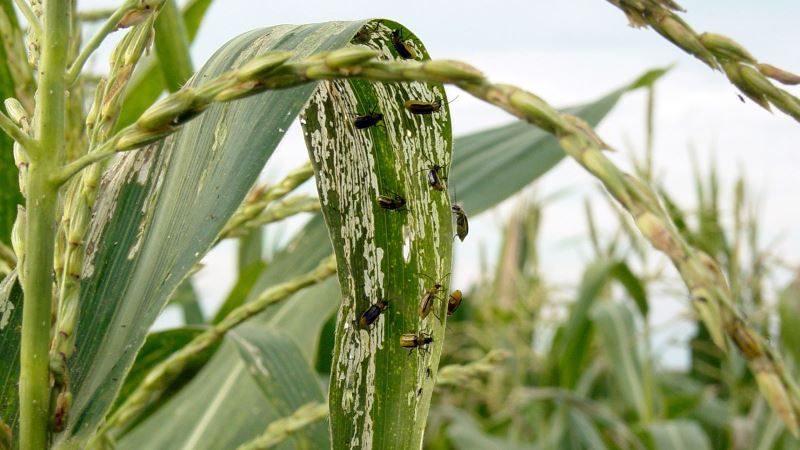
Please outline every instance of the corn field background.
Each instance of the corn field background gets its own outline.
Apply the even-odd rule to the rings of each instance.
[[[669,0],[584,0],[554,4],[462,4],[457,11],[436,4],[255,5],[250,2],[147,0],[106,1],[0,0],[0,131],[0,448],[259,449],[263,448],[600,449],[798,449],[800,268],[797,263],[795,148],[800,111],[798,57],[791,47],[799,7],[784,1],[767,6],[677,4]]]

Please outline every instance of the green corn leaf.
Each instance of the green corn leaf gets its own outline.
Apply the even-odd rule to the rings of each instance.
[[[520,443],[510,440],[487,434],[482,431],[480,424],[466,413],[460,411],[456,411],[449,414],[451,422],[446,431],[447,436],[452,447],[457,450],[535,450],[543,447],[530,443]]]
[[[112,412],[123,403],[126,398],[132,393],[153,367],[187,344],[195,337],[203,332],[205,328],[196,326],[171,329],[149,334],[137,355],[133,365],[127,375],[116,399]],[[211,357],[216,349],[216,345],[191,362],[197,367],[193,370],[187,370],[181,379],[172,386],[173,391],[177,391],[191,379],[196,373]],[[152,409],[157,409],[158,405]]]
[[[167,140],[127,155],[111,168],[96,206],[95,217],[89,234],[81,293],[81,309],[76,333],[78,351],[69,363],[74,400],[66,430],[57,439],[77,446],[92,433],[108,409],[149,328],[169,297],[214,242],[218,232],[241,203],[277,144],[316,87],[314,83],[296,88],[269,92],[239,101],[214,106]],[[229,42],[201,70],[194,80],[215,76],[264,52],[275,49],[295,49],[298,58],[346,45],[363,23],[334,23],[303,26],[284,26],[249,32]]]
[[[555,351],[558,371],[559,385],[563,387],[574,387],[577,382],[589,356],[591,347],[592,322],[589,313],[592,305],[596,299],[601,296],[609,283],[614,280],[619,281],[643,315],[648,311],[646,292],[641,280],[636,277],[624,261],[605,260],[590,264],[585,271],[578,289],[578,294],[576,300],[570,307],[570,312],[566,323],[558,330],[553,344]]]
[[[683,420],[675,420],[673,421],[655,422],[648,424],[646,428],[647,434],[651,441],[651,448],[661,450],[683,450],[687,449],[698,450],[709,450],[712,448],[708,438],[704,431],[696,422]]]
[[[198,32],[206,13],[206,12],[211,5],[213,0],[188,0],[182,9],[182,14],[187,35],[190,42],[193,42]]]
[[[300,292],[293,296],[292,300],[279,305],[271,311],[266,312],[263,317],[263,322],[270,326],[282,331],[292,338],[299,347],[310,365],[317,359],[320,336],[325,325],[329,318],[334,316],[340,305],[339,285],[336,280],[331,278],[317,285]],[[323,355],[330,359],[331,354]]]
[[[150,448],[208,450],[233,449],[261,434],[269,423],[288,415],[304,404],[312,401],[324,402],[324,397],[313,371],[291,338],[274,329],[245,324],[239,327],[227,335],[220,349],[205,368],[181,391],[156,412],[128,433],[117,445],[119,450]],[[330,447],[327,423],[322,421],[308,426],[293,436],[284,448],[314,449]],[[212,367],[226,367],[226,370],[213,370]]]
[[[796,363],[800,364],[800,278],[796,278],[780,293],[778,310],[780,319],[780,335],[783,349],[790,354]]]
[[[11,245],[11,230],[17,215],[17,205],[22,204],[23,200],[19,190],[18,173],[12,150],[14,141],[0,130],[0,243]],[[0,32],[0,100],[16,96],[15,84],[9,65],[11,61],[6,52],[6,44],[4,40],[12,37]],[[3,14],[11,20],[10,26],[14,27],[18,26],[12,0],[0,0],[0,8]]]
[[[184,325],[199,325],[205,323],[204,315],[200,306],[199,299],[189,279],[185,279],[179,286],[171,297],[168,304],[176,306],[180,308],[183,315]]]
[[[18,424],[19,399],[18,392],[18,384],[20,365],[20,348],[22,317],[22,290],[17,278],[16,271],[12,271],[0,284],[0,355],[3,355],[0,359],[0,420],[10,427],[14,436],[17,436]]]
[[[636,305],[643,317],[647,317],[649,309],[647,294],[643,281],[635,275],[625,261],[620,261],[612,270],[612,274],[616,280],[621,283]]]
[[[557,364],[559,385],[563,387],[574,387],[578,380],[581,372],[581,368],[585,365],[591,345],[591,323],[589,319],[589,311],[592,304],[599,295],[609,281],[614,264],[606,261],[589,264],[584,273],[578,291],[576,301],[571,305],[567,321],[559,330],[554,341],[554,353],[557,357]]]
[[[670,418],[689,417],[701,423],[706,428],[715,428],[725,433],[734,416],[734,412],[730,411],[729,406],[724,400],[713,394],[713,389],[686,374],[673,372],[665,373],[658,373],[657,380],[660,388],[670,394],[665,396],[665,414]],[[690,397],[695,397],[697,401],[692,401]],[[692,409],[691,403],[696,404]],[[683,403],[683,405],[676,405],[676,403]],[[685,409],[689,405],[689,410]]]
[[[237,262],[237,266],[241,272],[243,268],[249,267],[257,263],[263,263],[263,258],[262,256],[264,244],[264,227],[251,229],[244,236],[238,237]]]
[[[155,48],[161,71],[167,90],[174,93],[187,81],[194,71],[189,50],[189,40],[183,18],[174,0],[167,0],[164,4],[155,23]]]
[[[642,420],[648,420],[652,415],[652,406],[648,387],[645,383],[643,366],[648,363],[644,359],[640,345],[639,332],[636,327],[636,315],[628,303],[616,303],[605,302],[595,304],[591,309],[590,315],[600,338],[602,351],[607,356],[617,389],[630,408],[634,410]]]
[[[569,438],[576,444],[573,448],[586,448],[596,450],[606,449],[607,447],[596,427],[586,415],[574,409],[570,409],[567,413],[568,433]]]
[[[325,399],[310,365],[297,358],[301,353],[289,336],[277,330],[264,332],[263,328],[253,325],[245,325],[238,328],[232,336],[240,355],[247,365],[248,370],[265,397],[272,405],[277,413],[284,417],[289,415],[300,406],[312,402],[324,403]],[[292,439],[294,448],[324,448],[330,446],[329,424],[327,420],[312,425],[293,435]]]

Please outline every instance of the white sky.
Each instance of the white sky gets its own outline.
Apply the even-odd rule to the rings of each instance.
[[[538,94],[557,107],[592,100],[653,67],[675,64],[674,68],[658,85],[655,160],[669,190],[685,204],[693,204],[693,193],[688,146],[693,145],[700,161],[707,162],[714,153],[725,185],[730,187],[735,177],[744,171],[752,189],[759,194],[765,241],[780,238],[779,252],[795,263],[800,250],[800,228],[795,225],[800,215],[800,185],[795,177],[800,165],[800,125],[779,112],[771,115],[750,102],[742,104],[727,79],[677,49],[651,30],[630,29],[622,13],[603,0],[513,0],[441,2],[435,1],[348,1],[260,2],[249,0],[218,0],[211,9],[192,50],[197,68],[222,44],[245,31],[271,25],[382,17],[398,20],[416,33],[425,43],[433,58],[461,59],[485,71],[493,80],[516,84]],[[796,45],[800,40],[800,2],[779,0],[756,2],[741,0],[685,0],[680,3],[689,11],[684,17],[698,31],[712,31],[729,35],[747,47],[759,60],[800,72],[800,55]],[[569,188],[568,195],[546,209],[542,233],[543,267],[553,281],[577,282],[583,262],[589,257],[581,204],[588,194],[597,198],[597,183],[572,161],[565,161],[537,184],[540,197]],[[484,245],[493,254],[506,207],[472,219],[469,239],[458,248],[460,262],[454,282],[464,285],[477,275],[479,247]],[[625,97],[598,129],[603,138],[617,148],[625,148],[625,136],[638,145],[642,142],[644,95],[636,94]],[[450,107],[455,135],[511,121],[507,114],[462,94]],[[206,259],[207,267],[198,275],[196,286],[213,305],[219,302],[232,281],[232,245],[224,245]],[[307,157],[299,132],[289,133],[266,173],[278,176]],[[672,320],[687,305],[684,299],[656,298],[653,314],[655,325]],[[609,234],[616,227],[603,202],[595,203]],[[118,2],[99,0],[80,0],[81,7],[111,6]],[[159,325],[175,323],[175,316],[168,314]],[[685,328],[671,327],[674,332],[685,335]],[[624,154],[614,159],[625,166]]]

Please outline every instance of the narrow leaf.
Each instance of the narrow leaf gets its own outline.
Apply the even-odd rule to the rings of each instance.
[[[194,71],[189,50],[189,41],[184,22],[175,0],[167,0],[162,7],[155,23],[155,48],[163,78],[167,89],[171,92],[175,92],[187,81]]]
[[[651,417],[651,407],[643,376],[643,364],[647,364],[642,357],[639,341],[635,315],[627,303],[606,303],[597,303],[592,307],[591,316],[602,343],[602,350],[607,356],[618,390],[630,407],[634,409],[642,420],[646,420]]]
[[[589,418],[584,414],[576,410],[572,409],[567,412],[569,434],[573,440],[577,440],[579,444],[579,448],[586,448],[596,450],[601,450],[607,448],[599,432]]]
[[[800,363],[800,278],[796,278],[780,293],[778,309],[780,320],[780,333],[783,349],[790,354],[796,363]]]
[[[20,348],[22,317],[22,289],[17,279],[16,271],[12,271],[0,284],[0,355],[3,355],[0,359],[0,420],[10,427],[13,435],[17,436],[18,426],[18,416],[19,406],[18,385],[20,365]]]
[[[559,382],[561,387],[574,387],[580,375],[588,357],[591,346],[591,334],[592,322],[589,315],[590,309],[595,300],[600,297],[610,281],[618,280],[640,310],[644,315],[648,309],[646,292],[642,283],[632,272],[624,261],[600,261],[591,264],[585,271],[580,284],[576,300],[570,307],[569,317],[566,322],[559,330],[554,341],[558,362]]]
[[[185,325],[199,325],[205,323],[204,315],[200,306],[199,299],[191,283],[190,279],[185,279],[179,286],[170,299],[169,304],[174,305],[180,308],[182,312]]]
[[[447,436],[453,448],[459,450],[532,450],[539,449],[540,446],[529,443],[520,443],[487,434],[482,431],[479,424],[465,413],[460,412],[456,414],[451,414],[451,423],[447,429]]]
[[[648,425],[647,430],[652,442],[652,448],[662,450],[683,450],[687,449],[698,450],[709,450],[712,448],[708,438],[701,427],[696,422],[680,420],[657,422]]]
[[[554,352],[558,361],[559,385],[568,388],[574,387],[578,380],[583,366],[589,353],[591,338],[590,334],[592,325],[589,319],[589,311],[592,304],[599,295],[610,279],[610,272],[615,264],[606,261],[594,263],[588,266],[583,275],[575,302],[571,305],[567,321],[560,329],[554,341]]]
[[[612,269],[612,274],[616,280],[620,282],[625,288],[627,292],[635,303],[643,317],[647,317],[649,308],[645,284],[632,271],[625,261],[621,261]]]

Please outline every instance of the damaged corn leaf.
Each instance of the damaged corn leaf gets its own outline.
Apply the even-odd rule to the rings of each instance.
[[[69,362],[74,400],[66,431],[57,437],[57,442],[79,447],[94,431],[110,406],[150,327],[172,293],[214,242],[219,231],[241,203],[276,146],[316,87],[311,83],[297,88],[266,92],[243,100],[214,106],[169,138],[123,157],[106,173],[94,211],[95,218],[87,238],[85,262],[82,275],[80,315],[77,328],[77,352]],[[270,50],[293,50],[297,58],[345,46],[362,24],[331,22],[304,26],[281,26],[249,32],[230,41],[188,82],[194,84],[246,63],[254,57]]]
[[[429,83],[373,83],[357,80],[322,82],[303,115],[304,132],[316,178],[320,200],[337,260],[342,299],[337,322],[329,398],[333,448],[420,448],[444,336],[444,326],[454,232],[447,185],[452,152],[450,118],[443,86]],[[356,39],[359,44],[378,50],[382,59],[428,57],[420,42],[399,24],[389,21],[374,21],[362,29]],[[431,295],[429,306],[419,306],[426,291]],[[425,102],[425,108],[413,107],[412,102]]]

